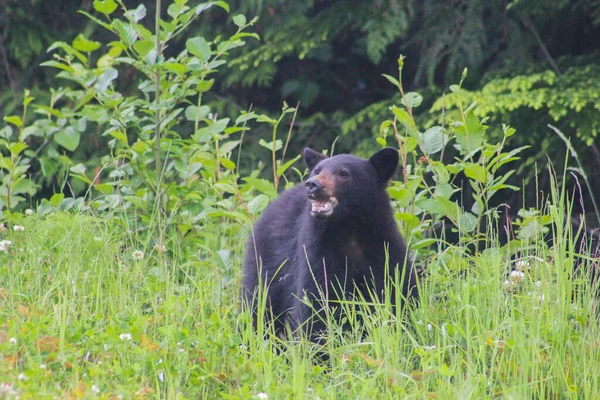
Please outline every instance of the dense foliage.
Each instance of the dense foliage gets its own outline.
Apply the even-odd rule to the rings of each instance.
[[[580,229],[572,229],[571,218],[579,218],[577,207],[589,201],[579,182],[592,189],[595,177],[586,148],[596,151],[599,63],[592,36],[600,30],[599,1],[473,2],[372,0],[298,1],[270,0],[148,3],[120,0],[83,1],[77,14],[72,2],[4,1],[0,48],[6,89],[0,93],[0,301],[0,398],[38,393],[72,398],[126,396],[257,398],[299,397],[454,396],[588,397],[598,392],[600,382],[592,367],[599,363],[595,290],[591,286],[595,264]],[[289,342],[266,332],[266,339],[253,333],[236,299],[244,242],[261,211],[283,189],[303,179],[305,172],[297,154],[305,144],[331,153],[349,149],[356,154],[388,145],[399,149],[402,167],[399,177],[388,189],[400,227],[424,276],[422,305],[403,316],[378,303],[365,323],[366,338],[329,322],[330,339],[325,348],[315,348],[302,338]],[[531,167],[547,152],[558,166],[568,147],[578,168]],[[522,177],[544,176],[542,191],[520,191]],[[329,369],[314,360],[316,350],[329,353]],[[342,302],[351,324],[359,323],[353,305]],[[565,178],[572,172],[578,191],[572,194]],[[503,204],[510,195],[520,199],[509,207]]]

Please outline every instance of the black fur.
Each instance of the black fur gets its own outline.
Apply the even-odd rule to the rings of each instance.
[[[306,298],[320,314],[323,305],[318,302],[324,293],[330,302],[340,298],[340,286],[344,296],[352,294],[355,287],[361,290],[366,299],[371,299],[367,288],[374,289],[381,300],[386,275],[393,279],[399,267],[404,296],[418,298],[416,287],[416,274],[407,257],[406,248],[397,228],[386,187],[398,164],[398,152],[390,148],[381,150],[367,160],[350,155],[339,155],[329,158],[308,148],[304,152],[305,163],[311,172],[308,181],[282,193],[276,201],[269,205],[256,225],[247,246],[243,282],[243,300],[255,310],[260,271],[262,285],[268,285],[267,304],[275,319],[275,331],[282,332],[287,322],[294,331],[300,326],[314,338],[325,326],[314,314],[312,309],[299,299]],[[322,202],[334,196],[337,203],[330,216],[324,216],[312,209],[310,197]],[[386,272],[386,247],[388,252],[389,266]],[[393,292],[390,299],[396,301]]]

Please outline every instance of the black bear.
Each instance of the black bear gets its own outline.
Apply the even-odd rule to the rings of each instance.
[[[407,256],[407,251],[396,224],[386,187],[397,167],[399,159],[398,152],[392,148],[382,149],[367,160],[346,154],[329,157],[307,148],[304,151],[304,160],[311,174],[306,182],[284,192],[267,207],[255,227],[247,245],[242,286],[242,301],[253,309],[254,324],[257,319],[256,311],[259,288],[266,287],[266,321],[273,317],[276,332],[281,333],[288,323],[293,332],[301,327],[314,341],[325,327],[322,316],[327,303],[338,300],[343,296],[351,296],[358,289],[369,302],[374,292],[382,300],[386,281],[399,277],[404,297],[418,298],[416,274]],[[395,296],[392,292],[390,301],[395,302]]]

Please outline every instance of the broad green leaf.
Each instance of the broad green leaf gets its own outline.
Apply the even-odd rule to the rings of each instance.
[[[194,106],[188,106],[185,111],[185,115],[187,120],[192,121],[199,121],[206,117],[210,111],[210,107],[209,107],[205,105],[200,107]]]
[[[407,92],[401,102],[404,105],[408,108],[413,108],[417,107],[422,103],[423,97],[419,94],[415,92]]]
[[[133,26],[129,23],[126,23],[120,20],[114,20],[111,25],[114,27],[122,41],[123,41],[127,47],[133,45],[137,38],[137,33]]]
[[[80,142],[81,133],[77,132],[73,127],[69,126],[64,129],[65,130],[60,131],[54,135],[54,141],[66,149],[70,151],[76,150]]]
[[[263,139],[260,139],[258,144],[270,150],[271,151],[273,151],[273,142],[267,142]],[[275,141],[275,144],[274,151],[278,151],[279,150],[283,147],[283,143],[281,139],[280,141],[279,139]]]
[[[464,168],[464,172],[467,177],[475,180],[482,183],[487,183],[487,171],[481,165],[473,163],[467,163]]]
[[[202,93],[207,91],[211,89],[214,83],[214,79],[210,79],[212,80],[202,81],[196,85],[196,90],[200,93]]]
[[[452,195],[454,191],[452,187],[449,183],[438,183],[435,187],[434,195],[437,197],[441,197],[450,198]]]
[[[247,21],[245,16],[243,14],[239,14],[235,16],[234,15],[233,20],[234,24],[240,28],[243,28],[246,24]]]
[[[137,8],[130,10],[128,10],[125,14],[126,17],[130,19],[134,22],[136,23],[138,22],[146,16],[146,12],[147,12],[145,7],[143,4],[139,4]]]
[[[182,64],[173,62],[165,62],[161,64],[160,63],[160,67],[172,72],[173,72],[180,76],[183,76],[187,70],[186,66]]]
[[[264,194],[259,194],[247,204],[248,210],[251,214],[255,214],[259,213],[265,209],[268,204],[269,204],[270,200],[269,196],[268,196]]]
[[[265,179],[247,177],[242,179],[255,189],[267,195],[272,199],[278,196],[272,183]]]
[[[94,87],[97,92],[100,93],[104,92],[110,85],[112,81],[118,77],[118,71],[113,68],[108,68],[101,74],[96,83]]]
[[[65,197],[66,196],[62,193],[56,193],[51,197],[49,201],[52,206],[55,207],[59,207],[63,201]]]
[[[80,33],[74,40],[72,44],[73,48],[80,51],[89,53],[94,51],[100,48],[101,44],[100,42],[92,41],[86,38]]]
[[[142,41],[138,41],[133,45],[133,49],[137,52],[140,57],[144,57],[151,51],[155,48],[155,44],[153,41],[149,40],[146,40]]]
[[[195,37],[186,41],[186,47],[190,53],[191,53],[195,56],[202,61],[208,61],[212,53],[209,43],[202,37]]]
[[[431,155],[438,153],[442,149],[446,142],[445,138],[445,134],[441,126],[434,126],[423,133],[421,143],[421,147],[422,151],[426,154]]]
[[[463,233],[467,233],[471,232],[476,229],[477,225],[477,217],[470,213],[466,212],[464,213],[463,213],[459,219],[459,230]]]
[[[18,156],[21,152],[27,148],[28,148],[28,145],[24,143],[22,143],[16,142],[9,145],[8,148],[10,152],[13,156]]]
[[[220,144],[219,147],[219,152],[225,154],[225,153],[229,153],[232,151],[239,145],[240,141],[238,140],[231,140],[233,141],[228,141]]]
[[[229,170],[234,170],[235,168],[235,163],[229,159],[227,158],[221,158],[220,161],[222,166]]]
[[[106,15],[110,15],[112,13],[117,9],[118,5],[114,0],[94,0],[93,5],[94,9],[99,12]]]
[[[451,84],[449,88],[452,92],[457,93],[460,89],[460,87],[458,85],[454,84],[452,86]]]
[[[5,121],[14,125],[20,128],[21,128],[23,124],[21,118],[18,116],[14,115],[12,116],[4,117],[4,121]]]

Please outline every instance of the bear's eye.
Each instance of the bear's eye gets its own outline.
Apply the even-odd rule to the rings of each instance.
[[[322,168],[319,167],[315,168],[313,172],[314,172],[315,175],[319,175],[320,171],[321,173],[321,169]]]
[[[340,176],[346,178],[350,176],[350,174],[349,170],[348,170],[344,168],[345,169],[341,169],[339,173]]]

